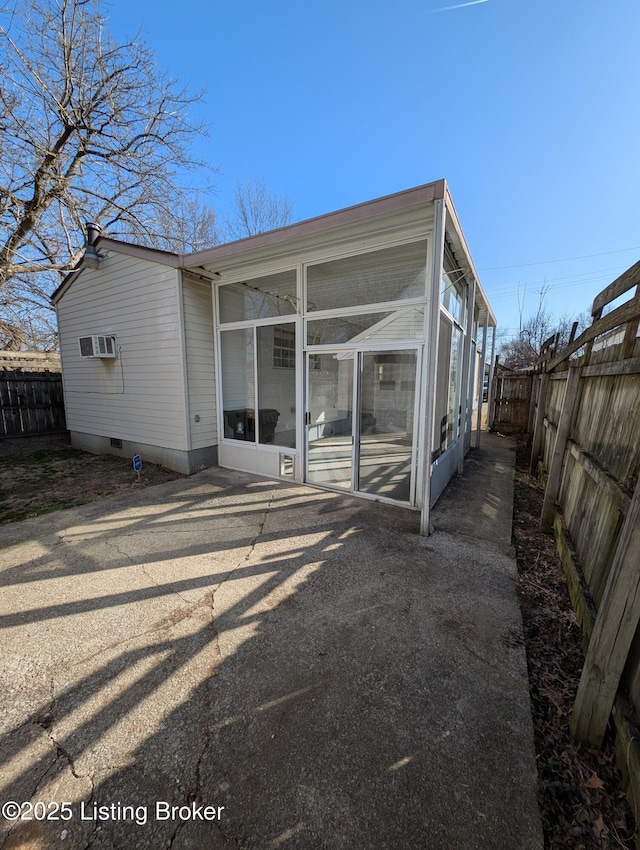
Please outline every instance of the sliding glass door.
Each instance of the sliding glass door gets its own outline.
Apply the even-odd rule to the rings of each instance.
[[[414,450],[414,420],[416,396],[417,349],[382,351],[341,351],[307,354],[307,411],[306,480],[311,483],[403,502],[413,502]]]
[[[307,412],[307,479],[309,483],[351,490],[353,473],[353,398],[354,352],[340,352],[336,353],[321,353],[308,355]]]
[[[408,503],[411,499],[416,371],[416,350],[386,352],[364,352],[360,354],[359,385],[359,408],[358,475],[355,489],[360,492]]]

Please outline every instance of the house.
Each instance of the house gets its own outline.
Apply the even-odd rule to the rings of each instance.
[[[73,445],[89,451],[134,455],[188,474],[213,465],[302,482],[422,509],[422,530],[428,527],[429,509],[463,461],[479,419],[477,364],[486,360],[488,331],[497,324],[472,263],[445,181],[442,180],[241,240],[184,256],[116,241],[89,230],[86,257],[52,296],[58,316],[67,420]]]

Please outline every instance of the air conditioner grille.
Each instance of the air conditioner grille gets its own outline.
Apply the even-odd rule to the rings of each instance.
[[[80,353],[82,357],[93,357],[93,342],[92,337],[84,337],[79,339]]]

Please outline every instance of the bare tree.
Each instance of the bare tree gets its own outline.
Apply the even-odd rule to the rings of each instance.
[[[543,343],[553,335],[558,334],[558,350],[562,349],[568,343],[574,320],[568,316],[555,317],[547,306],[546,301],[550,288],[546,286],[540,290],[537,308],[527,319],[523,320],[522,315],[522,305],[519,297],[520,326],[517,334],[500,345],[498,352],[502,363],[507,367],[518,370],[528,368],[535,364],[540,353]],[[588,313],[584,312],[577,317],[577,330],[578,334],[592,322]]]
[[[236,187],[233,210],[225,222],[224,235],[227,240],[239,239],[254,235],[288,225],[291,221],[293,213],[293,202],[286,196],[278,196],[270,194],[263,179],[254,180],[250,179],[243,185],[238,183]]]
[[[177,253],[185,253],[194,252],[205,249],[217,244],[221,241],[216,210],[196,197],[184,199],[176,203],[175,208],[170,211],[160,210],[157,219],[158,232],[154,240],[155,247]]]
[[[58,280],[80,260],[84,243],[84,221],[99,223],[107,234],[155,246],[162,242],[162,219],[168,219],[182,195],[178,175],[205,167],[190,154],[190,143],[205,130],[188,114],[201,95],[192,95],[158,70],[151,52],[136,38],[117,44],[111,37],[98,0],[16,0],[0,10],[0,132],[2,139],[0,174],[0,332],[19,346],[47,303],[52,286],[51,272]]]

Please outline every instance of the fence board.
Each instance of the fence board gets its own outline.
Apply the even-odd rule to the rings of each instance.
[[[640,283],[640,261],[638,261],[604,289],[594,300],[591,313],[594,316],[601,312],[604,307],[609,303],[622,295],[634,286]]]
[[[583,464],[577,462],[570,453],[566,459],[561,488],[558,500],[569,536],[575,550],[587,584],[597,605],[600,601],[613,557],[615,545],[624,516],[611,496],[587,470]]]
[[[640,297],[635,297],[603,317],[598,319],[576,339],[561,352],[548,362],[546,368],[550,371],[567,360],[570,356],[587,343],[592,344],[595,338],[600,335],[617,328],[636,318],[640,315]]]
[[[595,746],[601,745],[630,647],[640,618],[640,572],[637,568],[640,561],[640,489],[637,488],[618,541],[615,555],[588,648],[575,702],[571,728],[578,739]]]
[[[537,471],[538,463],[542,455],[543,443],[545,431],[544,424],[545,414],[548,398],[548,389],[550,381],[549,375],[546,371],[540,377],[535,417],[534,432],[531,454],[530,469],[533,474]]]
[[[593,363],[583,368],[583,375],[586,377],[598,377],[607,375],[612,376],[622,374],[640,374],[640,357],[634,357],[624,361],[619,361],[603,363]]]
[[[510,375],[497,375],[495,379],[496,384],[493,421],[495,425],[510,425],[516,427],[525,427],[528,421],[532,378],[528,375]]]
[[[581,382],[583,397],[572,434],[573,441],[596,460],[614,478],[630,489],[633,477],[637,474],[640,462],[640,374],[589,376]]]
[[[580,367],[572,367],[567,380],[554,443],[547,466],[549,473],[544,499],[541,521],[541,529],[548,532],[553,524],[556,499],[559,493],[561,481],[561,477],[570,429],[579,395]]]

